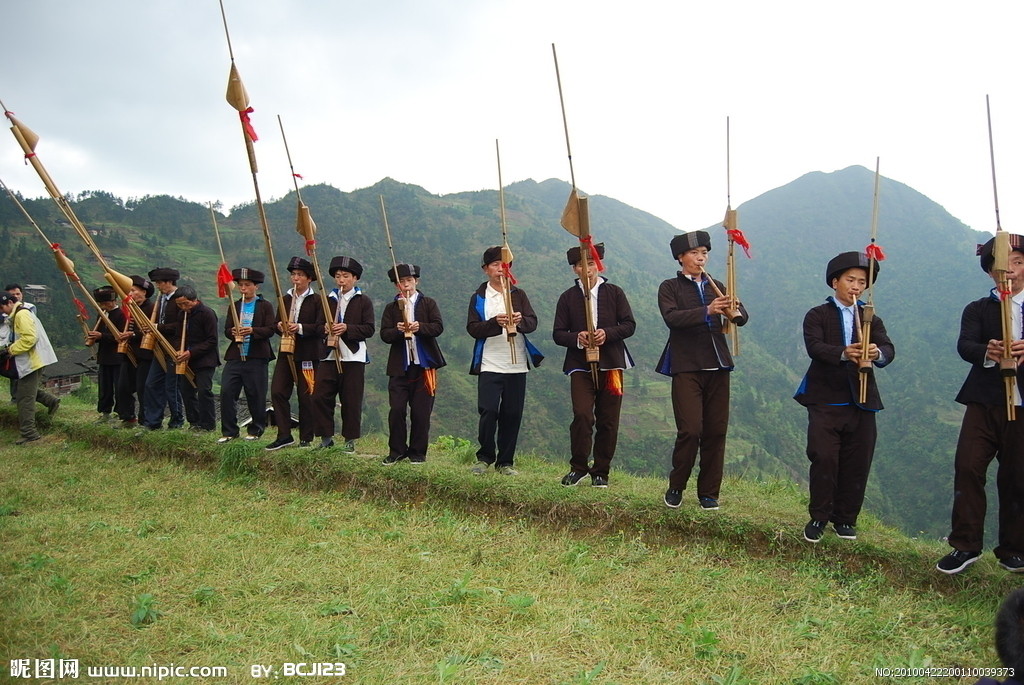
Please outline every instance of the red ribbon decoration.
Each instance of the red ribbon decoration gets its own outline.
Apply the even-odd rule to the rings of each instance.
[[[129,307],[129,303],[131,299],[130,293],[123,298],[122,305],[121,309],[123,314],[126,318],[126,322],[130,323],[132,319],[132,313]]]
[[[603,272],[605,268],[603,264],[596,248],[593,243],[592,236],[588,235],[587,237],[580,240],[581,244],[588,249],[591,258],[598,272]]]
[[[246,109],[239,112],[239,115],[246,134],[251,141],[256,142],[258,138],[250,120],[249,114],[255,111],[251,106]]]
[[[738,245],[742,248],[747,258],[751,258],[750,249],[750,245],[742,231],[739,229],[726,229],[728,239]]]
[[[79,314],[83,320],[88,320],[89,316],[84,304],[76,296],[73,300],[78,310]]]
[[[880,246],[874,243],[870,243],[865,249],[865,253],[868,258],[877,261],[882,261],[886,258]]]
[[[233,276],[225,263],[221,263],[218,269],[217,275],[218,297],[221,298],[229,297],[229,292],[226,286],[233,280]]]
[[[316,245],[316,240],[307,240],[305,245],[306,245],[307,256],[313,257],[313,251]]]
[[[300,174],[296,173],[292,173],[293,177],[297,178],[301,180],[304,180],[304,177]]]
[[[514,276],[511,271],[511,264],[502,262],[501,264],[504,275],[511,285],[517,285],[518,281]]]

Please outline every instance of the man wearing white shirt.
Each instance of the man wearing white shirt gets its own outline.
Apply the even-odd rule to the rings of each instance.
[[[324,357],[324,312],[317,293],[313,292],[309,284],[317,279],[312,262],[300,257],[293,257],[287,267],[293,287],[283,296],[286,320],[277,322],[278,333],[294,336],[294,353],[279,352],[271,382],[271,399],[277,431],[277,438],[264,448],[268,451],[274,451],[293,444],[291,413],[291,397],[293,390],[297,395],[299,414],[299,447],[311,447],[314,435],[315,413],[312,394],[315,388],[315,372],[320,360]]]
[[[985,297],[970,303],[963,310],[957,348],[961,358],[971,364],[971,369],[956,398],[965,408],[954,460],[955,470],[951,530],[947,542],[954,549],[937,563],[936,570],[951,575],[961,572],[980,558],[984,545],[984,524],[986,508],[985,486],[987,470],[993,459],[998,458],[997,485],[999,504],[997,547],[993,551],[1003,569],[1012,572],[1024,572],[1024,409],[1021,405],[1021,373],[1016,371],[1013,402],[1016,418],[1008,421],[1006,388],[999,364],[1004,351],[1000,286],[998,276],[994,272],[993,238],[979,249],[981,268],[992,276],[997,286]],[[1011,304],[1012,342],[1010,351],[1018,367],[1024,352],[1021,327],[1021,315],[1024,304],[1024,237],[1011,234],[1007,274]]]
[[[570,426],[570,471],[560,481],[566,487],[579,485],[589,476],[592,487],[608,488],[610,465],[616,449],[623,392],[623,371],[635,366],[624,340],[634,334],[637,325],[623,289],[598,275],[600,260],[604,258],[604,244],[592,245],[589,259],[583,261],[580,247],[574,247],[567,251],[566,258],[578,278],[572,286],[561,294],[556,305],[551,338],[558,345],[566,348],[562,371],[569,377],[573,420]],[[584,350],[591,341],[586,312],[588,305],[593,315],[594,330],[592,342],[600,352],[596,385]],[[589,293],[584,293],[583,274],[592,285]]]
[[[530,364],[538,366],[543,356],[525,337],[537,328],[537,317],[525,292],[514,285],[509,264],[503,263],[501,246],[487,248],[482,257],[482,268],[488,280],[480,286],[471,298],[467,321],[467,332],[476,340],[470,370],[478,378],[478,439],[477,464],[472,467],[473,474],[483,475],[492,464],[501,475],[515,475],[514,457],[525,404],[526,377]],[[508,286],[510,294],[511,319],[506,307],[504,288]],[[511,323],[515,328],[515,334],[509,338],[507,327]]]
[[[382,341],[390,346],[386,370],[388,376],[389,410],[388,418],[389,438],[389,453],[382,463],[391,466],[407,458],[412,465],[426,463],[431,417],[437,385],[437,369],[447,365],[437,341],[444,329],[442,317],[436,301],[419,291],[420,267],[413,264],[401,263],[388,270],[388,277],[398,290],[396,297],[383,308],[379,334]]]
[[[811,363],[794,397],[808,411],[807,456],[810,462],[809,482],[810,500],[808,508],[811,519],[804,528],[804,539],[815,544],[820,540],[828,523],[832,522],[837,535],[844,539],[856,539],[856,522],[862,506],[877,435],[875,414],[883,408],[873,373],[868,374],[867,401],[859,402],[860,372],[858,366],[863,352],[856,323],[863,314],[858,298],[867,289],[869,267],[877,279],[879,264],[870,265],[866,254],[848,251],[835,257],[827,264],[825,280],[835,292],[826,302],[808,311],[803,322],[804,341]],[[875,367],[881,368],[893,360],[896,351],[879,316],[875,316],[872,321],[867,357]]]
[[[361,417],[363,401],[365,369],[369,361],[366,340],[374,335],[375,327],[373,304],[357,285],[364,269],[356,259],[346,256],[336,256],[330,262],[329,271],[337,286],[327,295],[332,317],[327,323],[326,331],[328,342],[337,341],[327,347],[327,354],[317,368],[314,395],[314,404],[317,415],[316,435],[322,438],[318,448],[333,448],[335,429],[334,414],[335,404],[340,401],[341,434],[345,441],[341,451],[355,453],[355,440],[361,437]],[[339,358],[342,366],[339,372]]]

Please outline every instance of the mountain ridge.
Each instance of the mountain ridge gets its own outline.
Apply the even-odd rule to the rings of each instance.
[[[968,300],[983,296],[989,286],[972,252],[984,234],[965,226],[928,198],[900,182],[882,178],[877,242],[887,251],[874,296],[898,351],[894,365],[878,374],[886,410],[879,418],[880,437],[866,506],[906,531],[944,535],[951,491],[952,455],[960,411],[951,400],[967,369],[954,352],[959,313]],[[804,413],[790,397],[808,363],[799,328],[803,313],[831,293],[822,276],[826,261],[837,252],[863,249],[869,240],[874,174],[860,165],[833,172],[810,172],[781,187],[764,192],[739,206],[740,226],[752,244],[753,259],[738,256],[738,293],[753,316],[743,331],[735,376],[726,472],[757,478],[780,475],[800,481],[807,477],[803,447]],[[478,267],[479,253],[501,240],[497,189],[435,195],[418,186],[386,178],[369,187],[346,193],[325,184],[303,187],[302,196],[318,225],[318,251],[324,264],[334,253],[355,255],[366,267],[362,284],[379,311],[393,292],[383,273],[390,267],[377,196],[384,195],[397,258],[423,266],[423,291],[439,300],[448,329],[440,342],[450,364],[441,377],[433,433],[475,437],[475,384],[467,374],[471,339],[461,331],[469,296],[483,279]],[[666,379],[652,371],[667,335],[655,302],[658,283],[677,271],[667,245],[677,229],[661,219],[609,197],[594,194],[589,205],[594,240],[607,243],[607,276],[626,290],[638,322],[637,334],[626,342],[639,366],[627,373],[622,435],[615,465],[638,473],[665,474],[674,433]],[[523,446],[562,460],[567,452],[568,385],[558,372],[560,352],[547,335],[557,294],[573,283],[563,252],[576,241],[557,224],[570,188],[563,180],[523,180],[505,187],[510,244],[517,257],[513,270],[541,318],[540,330],[532,337],[549,357],[544,367],[530,374]],[[122,273],[144,272],[155,266],[175,266],[221,314],[224,303],[211,298],[217,256],[207,207],[163,195],[122,201],[100,190],[74,198],[83,220],[102,231],[97,241]],[[254,203],[218,217],[229,264],[267,268]],[[47,273],[55,289],[61,287],[50,256],[5,204],[0,206],[0,228],[32,272]],[[294,228],[296,199],[293,192],[266,204],[279,269],[304,248]],[[386,388],[379,368],[368,373],[366,429],[381,430],[386,423]],[[100,278],[70,230],[56,226],[53,237],[66,245],[90,283]],[[711,274],[724,278],[725,233],[720,225],[712,225]],[[30,200],[30,212],[56,220],[56,211],[43,200]],[[76,344],[72,326],[58,325],[70,345]],[[370,358],[383,359],[384,347],[374,339]],[[917,261],[927,264],[923,280]],[[274,297],[269,281],[264,296]]]

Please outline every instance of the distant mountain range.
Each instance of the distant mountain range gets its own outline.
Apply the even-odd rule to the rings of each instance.
[[[888,257],[881,265],[874,303],[898,350],[895,362],[877,375],[886,409],[879,417],[879,437],[867,508],[910,533],[938,537],[947,533],[953,454],[961,411],[952,399],[968,369],[955,352],[960,313],[966,302],[984,296],[991,284],[974,257],[976,244],[990,237],[965,226],[928,198],[895,180],[881,179],[878,240]],[[750,478],[779,477],[804,481],[808,469],[804,452],[805,410],[790,399],[808,363],[800,332],[804,313],[831,293],[823,276],[826,261],[839,252],[864,249],[869,240],[874,174],[856,165],[833,173],[813,172],[739,206],[740,225],[752,245],[753,259],[738,258],[738,291],[752,317],[742,332],[734,383],[727,471]],[[394,291],[385,276],[389,263],[378,200],[384,195],[398,260],[422,265],[422,291],[438,300],[447,328],[440,341],[450,366],[440,373],[433,434],[476,438],[475,381],[467,374],[472,343],[464,328],[470,295],[484,278],[479,267],[482,250],[501,241],[497,190],[434,195],[419,187],[385,179],[371,187],[347,193],[325,185],[304,187],[301,194],[318,225],[318,248],[323,268],[334,254],[355,256],[367,268],[360,285],[374,301],[378,315]],[[668,245],[677,229],[660,219],[608,197],[590,197],[592,235],[607,246],[605,276],[625,289],[638,322],[637,334],[626,342],[639,366],[627,373],[622,431],[615,465],[636,472],[666,475],[674,432],[667,379],[652,370],[668,335],[656,307],[657,285],[677,272]],[[556,297],[574,280],[564,256],[575,240],[557,224],[570,189],[566,182],[527,180],[505,188],[510,243],[516,258],[513,270],[540,316],[540,328],[531,338],[549,357],[529,378],[526,419],[520,445],[557,461],[566,459],[570,416],[567,381],[560,372],[562,353],[549,339]],[[76,212],[97,234],[96,241],[119,271],[141,274],[156,266],[174,266],[221,315],[225,302],[217,301],[214,277],[219,260],[208,207],[162,195],[124,201],[100,190],[73,197]],[[9,246],[7,279],[50,284],[56,296],[42,312],[59,345],[80,344],[63,280],[45,246],[9,201],[0,203],[0,238]],[[250,203],[218,217],[228,264],[265,270],[267,265],[256,209]],[[25,201],[50,240],[63,243],[85,280],[99,285],[100,273],[48,198]],[[279,269],[305,248],[295,229],[296,199],[293,193],[266,205]],[[387,409],[382,344],[374,340],[364,430],[383,430]],[[710,226],[713,246],[709,271],[722,280],[726,242],[722,226]],[[275,297],[269,278],[262,293]]]

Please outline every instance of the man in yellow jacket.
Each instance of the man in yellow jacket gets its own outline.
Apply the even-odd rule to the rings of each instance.
[[[15,397],[19,418],[20,438],[14,443],[20,445],[41,439],[35,423],[35,403],[39,402],[48,408],[51,415],[58,409],[61,400],[40,388],[42,368],[58,361],[43,326],[34,313],[9,294],[0,294],[0,312],[10,317],[14,338],[8,348],[0,348],[0,352],[10,355],[13,359],[18,381]]]

